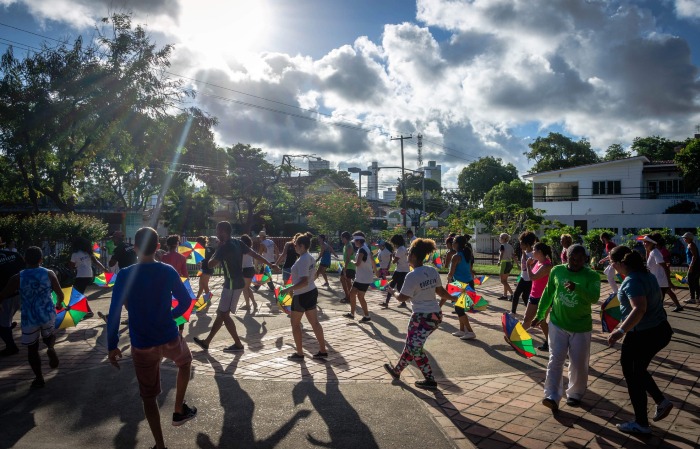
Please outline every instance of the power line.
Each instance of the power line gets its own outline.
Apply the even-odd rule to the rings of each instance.
[[[17,48],[21,50],[32,51],[28,48],[26,48],[11,44],[7,44],[3,42],[0,42],[0,45],[4,45],[8,47]]]
[[[23,29],[2,23],[0,23],[0,25],[24,32],[55,41],[63,43],[67,43],[66,42],[53,38],[43,35],[39,34]]]

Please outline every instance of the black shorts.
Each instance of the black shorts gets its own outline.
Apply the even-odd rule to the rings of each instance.
[[[534,296],[529,296],[528,302],[529,304],[538,305],[540,300],[540,298],[532,297]]]
[[[244,267],[242,270],[243,277],[246,279],[252,279],[256,273],[255,272],[255,268],[253,267]]]
[[[83,294],[88,286],[93,283],[94,278],[90,277],[79,277],[74,280],[73,288],[80,293]],[[67,301],[70,298],[66,298]]]
[[[353,288],[357,288],[358,291],[365,292],[368,290],[370,284],[366,283],[360,283],[356,281],[355,281],[352,286]]]
[[[353,280],[355,279],[356,271],[353,269],[346,269],[345,272],[345,277],[349,279]]]
[[[203,269],[201,270],[203,275],[213,275],[214,273],[214,269]]]
[[[308,310],[316,309],[317,303],[318,294],[318,290],[319,289],[315,288],[307,292],[298,295],[294,295],[292,301],[291,310],[297,312],[303,313]]]
[[[319,264],[319,268],[321,267],[325,267],[326,269],[330,267],[330,265],[321,263]]]
[[[390,284],[390,286],[400,292],[403,286],[406,275],[407,276],[408,272],[397,272],[395,271],[392,277]]]
[[[461,307],[455,306],[455,313],[459,316],[457,317],[465,316],[465,309]]]

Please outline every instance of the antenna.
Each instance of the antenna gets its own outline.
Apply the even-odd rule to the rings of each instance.
[[[417,137],[417,145],[418,151],[417,149],[418,157],[418,166],[422,166],[422,140],[423,136],[419,133]]]

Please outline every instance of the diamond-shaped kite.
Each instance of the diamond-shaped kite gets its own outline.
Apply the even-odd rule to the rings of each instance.
[[[57,329],[62,329],[75,326],[79,323],[88,312],[88,307],[87,298],[82,294],[71,287],[62,289],[64,293],[63,308],[57,312],[54,326]],[[55,295],[52,291],[52,295],[55,304],[56,300]]]
[[[505,334],[504,339],[508,343],[519,353],[529,358],[537,354],[536,353],[532,339],[522,326],[520,322],[505,312],[502,317],[502,321],[503,329]]]
[[[103,273],[95,277],[94,283],[98,286],[103,287],[113,287],[117,275],[113,273]]]
[[[612,293],[605,301],[601,307],[601,311],[600,315],[603,333],[604,332],[610,333],[615,329],[620,322],[621,318],[620,303],[616,293]]]
[[[98,259],[100,258],[100,247],[97,242],[94,242],[92,248],[94,257]]]
[[[279,307],[287,314],[291,314],[292,295],[289,293],[282,295],[280,293],[280,289],[278,286],[275,290],[275,295],[277,299]],[[291,278],[283,288],[287,288],[292,285]]]
[[[474,279],[474,284],[477,285],[482,285],[489,277],[485,275]]]
[[[375,281],[371,284],[370,285],[371,288],[375,290],[383,290],[389,285],[389,281],[381,279],[376,281]]]

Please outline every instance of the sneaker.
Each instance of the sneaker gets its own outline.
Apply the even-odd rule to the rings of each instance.
[[[355,318],[354,314],[350,313],[347,313],[343,315],[343,317],[354,320]]]
[[[567,406],[573,407],[577,407],[580,406],[581,402],[580,399],[573,398],[569,397],[571,398],[567,398],[566,402]]]
[[[397,306],[400,308],[406,308],[408,307],[406,303],[407,302],[402,302]]]
[[[465,335],[465,332],[463,331],[455,331],[457,332],[453,332],[452,335],[457,337],[461,337]]]
[[[543,344],[537,347],[538,350],[548,352],[549,350],[548,342]]]
[[[43,388],[45,385],[45,381],[43,378],[41,379],[36,378],[31,384],[31,387],[34,388]]]
[[[4,349],[0,351],[0,356],[10,356],[15,355],[19,353],[19,348],[16,346],[12,347],[7,347]]]
[[[383,365],[385,369],[394,379],[398,380],[400,377],[400,373],[398,373],[394,370],[395,369],[388,364],[386,363]]]
[[[188,421],[194,419],[197,415],[197,408],[193,406],[194,407],[189,407],[187,404],[183,403],[182,408],[182,413],[173,413],[173,417],[172,424],[174,426],[178,426],[182,425]]]
[[[460,337],[461,340],[467,340],[474,339],[476,338],[476,334],[473,332],[465,332],[463,336]]]
[[[209,349],[209,345],[205,344],[204,341],[196,337],[193,338],[194,343],[204,350],[208,350]]]
[[[94,317],[94,313],[93,312],[89,312],[82,318],[87,319],[89,319]]]
[[[692,298],[689,299],[684,301],[684,303],[689,304],[697,304],[696,300]]]
[[[223,349],[223,352],[243,352],[245,348],[243,345],[239,346],[237,346],[235,344]]]
[[[344,298],[339,301],[339,302],[343,304],[348,304],[350,303],[350,299],[348,298]]]
[[[329,283],[327,282],[321,285],[323,287],[329,287]]]
[[[420,381],[416,381],[414,384],[416,387],[424,389],[437,389],[438,385],[436,381],[427,379],[426,380]]]
[[[97,313],[98,317],[102,319],[105,323],[106,325],[107,321],[107,315],[105,315],[101,312],[98,311]]]
[[[509,299],[508,296],[504,295],[502,295],[496,299],[501,300],[507,300]]]
[[[671,411],[674,407],[672,403],[668,399],[664,399],[664,400],[661,404],[657,406],[655,416],[654,414],[653,421],[655,422],[659,421],[665,418],[669,415]]]
[[[120,323],[123,325],[128,325],[129,323],[129,319],[125,319],[127,320],[124,320]]]
[[[54,369],[58,367],[59,365],[59,360],[57,356],[56,352],[54,348],[48,348],[47,351],[47,355],[49,359],[49,364],[50,368]]]
[[[360,321],[361,322],[367,322],[371,321],[371,317],[367,316],[363,317]]]
[[[246,306],[248,305],[240,307],[238,308],[241,310],[250,310],[250,306]]]
[[[652,430],[648,427],[644,427],[636,423],[636,421],[632,421],[627,423],[617,424],[616,426],[621,432],[626,433],[631,433],[650,434]]]
[[[380,306],[384,308],[388,308],[389,307],[389,303],[387,302],[384,302],[380,303]]]
[[[304,355],[300,355],[297,353],[293,353],[287,357],[288,360],[293,361],[303,361],[305,357]]]
[[[17,327],[17,322],[12,322],[11,327],[11,329],[13,329]]]
[[[684,310],[683,306],[676,306],[673,310],[672,308],[672,312],[682,312]]]
[[[542,405],[550,409],[554,412],[558,411],[559,407],[557,402],[550,398],[544,398],[542,401]]]
[[[313,355],[313,359],[325,359],[328,357],[328,353],[323,353],[319,351],[319,352]]]

